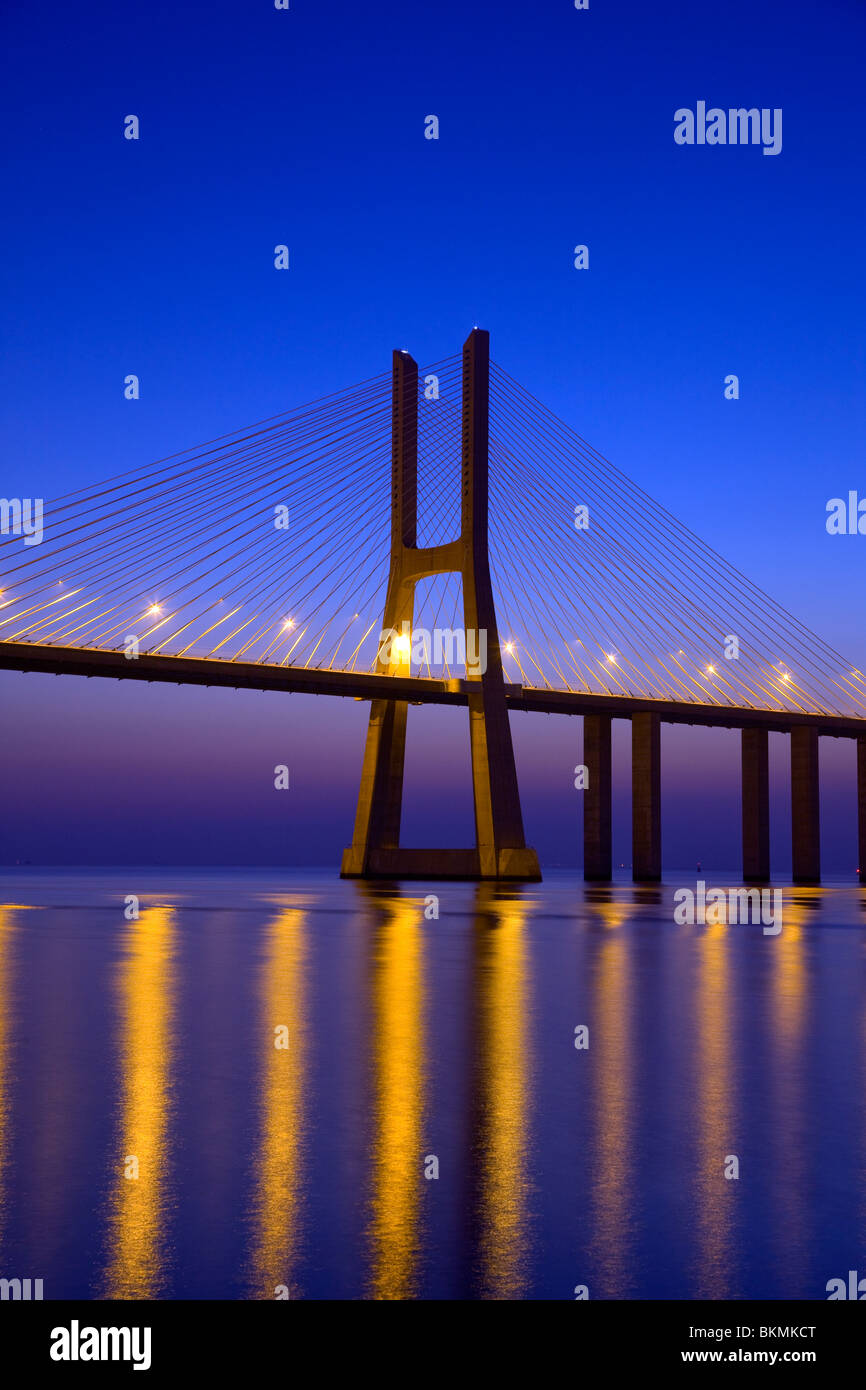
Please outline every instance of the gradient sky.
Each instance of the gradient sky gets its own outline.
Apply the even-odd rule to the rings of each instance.
[[[392,347],[408,347],[422,363],[457,351],[473,323],[491,330],[493,357],[652,495],[862,669],[866,664],[862,603],[866,538],[826,535],[827,498],[865,490],[863,92],[866,10],[859,0],[711,6],[593,0],[585,13],[566,0],[418,4],[293,1],[288,13],[258,2],[63,6],[4,6],[2,110],[4,141],[2,496],[53,496],[174,452],[388,369]],[[330,863],[350,837],[368,707],[353,702],[1,674],[4,781],[0,862]],[[665,861],[735,865],[738,839],[737,738],[728,732],[665,730]],[[466,717],[455,711],[411,710],[405,842],[466,843],[471,832]],[[579,721],[514,716],[527,834],[546,862],[579,863],[579,806],[570,771],[579,759]],[[675,109],[707,105],[783,108],[783,152],[770,158],[754,147],[678,147],[673,139]],[[849,873],[855,865],[852,746],[823,742],[825,867]],[[784,740],[773,739],[775,865],[784,873],[788,852]],[[616,857],[628,861],[627,726],[618,726]],[[291,765],[292,791],[272,791],[274,763]],[[291,270],[273,270],[275,244],[290,245]],[[590,246],[590,271],[574,271],[572,247]],[[140,116],[141,140],[123,140],[123,117]],[[141,400],[123,400],[126,374],[140,375]],[[740,400],[723,399],[726,374],[740,376]],[[438,142],[422,138],[428,113],[441,119]]]

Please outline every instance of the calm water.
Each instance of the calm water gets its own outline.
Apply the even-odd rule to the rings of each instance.
[[[565,875],[523,891],[439,884],[440,920],[425,920],[420,888],[380,891],[323,875],[150,871],[95,873],[6,871],[0,879],[0,1253],[0,1276],[44,1278],[46,1297],[273,1298],[276,1285],[307,1298],[571,1298],[578,1283],[594,1298],[825,1298],[826,1280],[866,1266],[866,1133],[865,896],[855,887],[784,891],[783,932],[772,938],[756,927],[681,927],[673,924],[673,889],[695,874],[658,889],[592,889]],[[140,896],[139,921],[124,920],[124,898]],[[724,1179],[726,1155],[739,1156],[740,1180]],[[589,1025],[589,1050],[574,1049],[575,1027]]]

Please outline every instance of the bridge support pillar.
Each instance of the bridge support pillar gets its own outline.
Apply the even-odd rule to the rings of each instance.
[[[654,882],[661,880],[660,766],[660,716],[652,712],[640,712],[632,715],[632,844],[633,878],[635,882]]]
[[[541,878],[536,851],[526,848],[488,556],[489,334],[477,329],[470,334],[463,348],[463,417],[462,472],[463,607],[465,634],[486,632],[487,669],[468,678],[470,737],[476,833],[481,878],[503,877],[536,880]]]
[[[791,730],[791,775],[793,880],[795,884],[816,884],[820,882],[819,768],[818,731],[816,726],[798,725]]]
[[[399,844],[408,706],[406,701],[372,700],[352,845],[343,853],[342,876],[367,876],[373,856],[396,849]],[[417,365],[407,353],[393,353],[392,404],[392,483],[391,560],[383,624],[384,631],[402,632],[406,620],[411,631],[414,610],[414,587],[404,581],[402,559],[404,548],[414,546],[417,533],[417,408],[418,378]],[[386,672],[390,667],[380,660],[379,667]]]
[[[588,782],[583,794],[583,806],[584,878],[589,881],[610,881],[612,874],[611,795],[611,716],[588,714],[583,717],[583,757],[588,776]]]
[[[770,874],[768,733],[766,729],[746,727],[741,730],[741,743],[742,849],[743,877],[745,882],[768,883]]]
[[[476,837],[475,849],[403,849],[399,844],[407,707],[405,702],[373,700],[353,840],[343,857],[341,876],[379,878],[448,878],[534,880],[542,878],[536,853],[525,842],[488,557],[488,448],[489,336],[478,328],[471,333],[463,349],[462,520],[460,539],[427,549],[417,547],[417,364],[404,352],[394,353],[392,473],[392,530],[390,569],[383,628],[388,631],[411,633],[414,609],[414,588],[418,580],[438,573],[459,572],[463,583],[464,638],[469,649],[469,633],[475,634],[475,652],[485,652],[480,633],[486,634],[486,667],[466,675]],[[380,654],[378,669],[383,674],[411,676],[411,656],[404,644],[399,656]]]
[[[863,887],[866,883],[866,736],[859,736],[857,740],[857,794],[858,816],[858,862],[860,883]]]

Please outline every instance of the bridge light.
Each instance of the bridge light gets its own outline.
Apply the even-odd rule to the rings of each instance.
[[[156,615],[161,614],[162,610],[159,604],[154,604],[146,611],[150,614]]]
[[[283,623],[283,629],[289,629],[294,627],[294,622],[290,618]]]
[[[789,673],[785,672],[784,674],[783,672],[782,679],[785,681],[790,681],[791,677]]]
[[[506,642],[504,645],[504,650],[509,654],[513,654],[514,648],[514,642]]]
[[[708,674],[715,674],[715,666],[709,665],[706,669]]]
[[[611,662],[615,663],[615,654],[611,653],[607,655],[607,659],[610,663]]]
[[[407,635],[400,635],[395,637],[393,644],[393,650],[401,660],[408,660],[411,654],[411,638]]]

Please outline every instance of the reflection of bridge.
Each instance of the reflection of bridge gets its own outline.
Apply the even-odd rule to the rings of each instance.
[[[487,333],[475,329],[458,358],[435,364],[422,378],[408,353],[395,352],[392,374],[158,465],[61,498],[48,513],[43,545],[2,544],[0,668],[336,695],[372,701],[353,843],[343,857],[347,876],[537,878],[537,858],[525,845],[509,720],[510,710],[579,714],[584,720],[584,869],[589,878],[611,875],[611,718],[629,718],[632,726],[633,871],[639,881],[660,877],[660,724],[687,723],[742,729],[744,878],[759,881],[769,875],[768,732],[791,734],[794,879],[819,880],[818,736],[857,738],[860,863],[866,864],[866,679],[700,542],[489,362]],[[415,850],[399,846],[407,714],[410,702],[468,706],[476,831],[473,850]],[[438,674],[417,631],[453,632],[459,606],[463,635],[486,633],[485,669],[444,657]],[[382,631],[404,635],[383,646]]]

